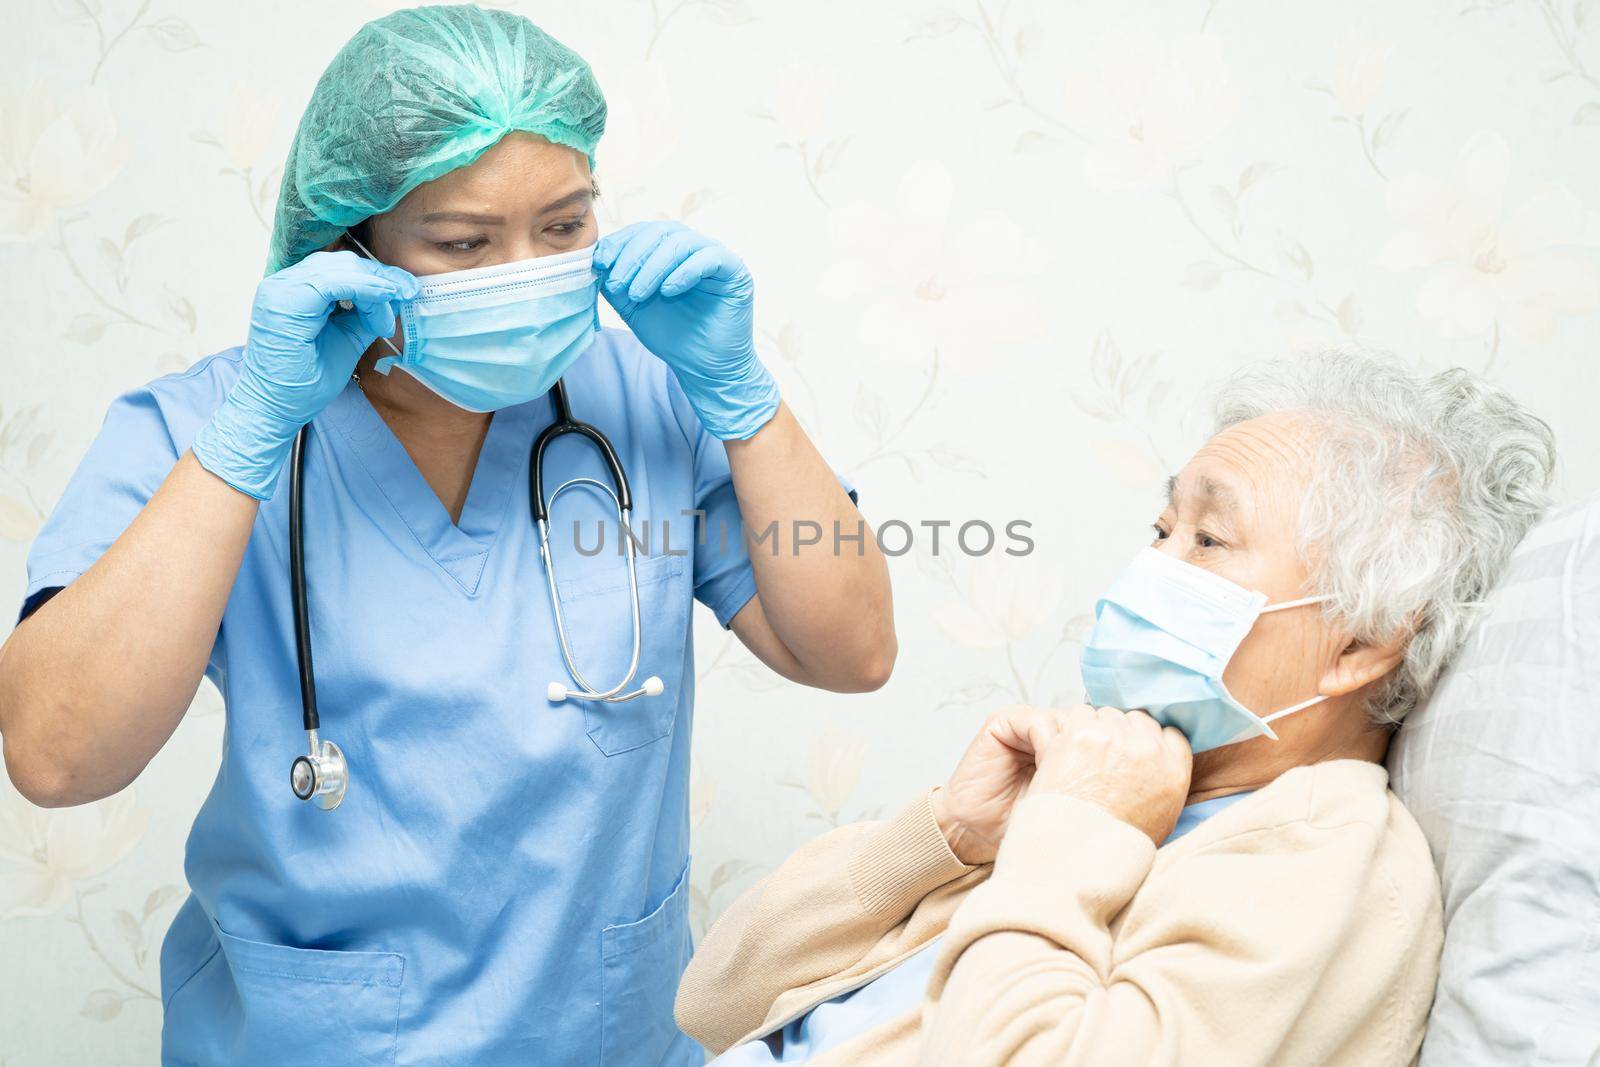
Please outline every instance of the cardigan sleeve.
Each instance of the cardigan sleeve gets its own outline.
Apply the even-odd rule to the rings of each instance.
[[[928,794],[923,794],[889,821],[844,826],[801,847],[771,874],[759,881],[730,906],[699,946],[680,984],[674,1013],[682,1030],[716,1053],[760,1027],[775,1001],[784,993],[842,973],[866,956],[891,929],[906,920],[925,895],[974,869],[955,858],[933,816]]]

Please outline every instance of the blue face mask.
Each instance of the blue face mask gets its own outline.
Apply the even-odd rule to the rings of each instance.
[[[1269,723],[1327,699],[1320,695],[1262,717],[1248,710],[1228,692],[1221,679],[1229,661],[1260,615],[1319,602],[1330,598],[1315,596],[1267,606],[1267,596],[1148,547],[1132,562],[1096,605],[1096,622],[1081,651],[1080,664],[1088,701],[1097,706],[1144,710],[1160,723],[1181,729],[1195,754],[1259,736],[1278,738]]]
[[[380,358],[375,367],[382,374],[398,366],[449,402],[470,411],[489,412],[523,403],[544,395],[598,336],[598,277],[592,266],[592,246],[573,252],[481,268],[422,276],[419,297],[401,304],[399,316],[404,342],[402,350],[385,340],[396,355]]]

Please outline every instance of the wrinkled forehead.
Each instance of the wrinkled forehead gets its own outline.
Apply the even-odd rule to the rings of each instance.
[[[1170,502],[1182,518],[1186,514],[1223,516],[1240,523],[1293,522],[1301,492],[1313,474],[1315,422],[1305,416],[1292,413],[1275,413],[1229,426],[1208,440],[1177,475],[1170,479],[1167,488]]]

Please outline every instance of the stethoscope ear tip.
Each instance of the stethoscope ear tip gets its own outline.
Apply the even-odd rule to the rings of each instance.
[[[643,691],[646,696],[656,696],[661,694],[664,690],[664,685],[661,679],[655,676],[650,676],[643,682]]]
[[[558,682],[550,682],[547,688],[547,699],[552,703],[560,703],[565,701],[569,695],[569,691],[566,686]]]

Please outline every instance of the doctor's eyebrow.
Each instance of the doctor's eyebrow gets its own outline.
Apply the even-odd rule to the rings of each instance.
[[[546,205],[541,209],[541,213],[547,213],[587,204],[593,201],[596,195],[595,188],[583,188],[568,194]]]
[[[503,224],[505,220],[503,216],[490,214],[459,211],[442,211],[426,214],[419,221],[424,224],[443,222],[461,222],[491,225]]]

